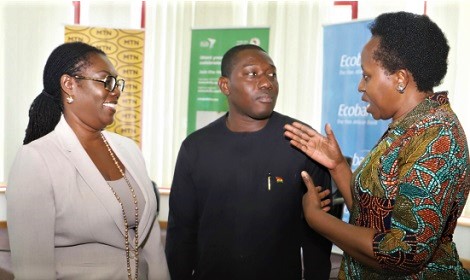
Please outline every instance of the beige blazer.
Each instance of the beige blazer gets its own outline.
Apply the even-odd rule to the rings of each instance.
[[[11,169],[6,193],[7,201],[7,219],[13,270],[16,279],[127,279],[126,262],[124,247],[124,225],[121,208],[102,176],[63,117],[54,131],[39,139],[21,147]],[[170,279],[160,235],[160,229],[156,216],[156,199],[141,152],[138,147],[132,140],[116,134],[104,131],[105,136],[118,157],[137,183],[145,198],[145,206],[139,225],[140,263],[139,268],[141,279]]]

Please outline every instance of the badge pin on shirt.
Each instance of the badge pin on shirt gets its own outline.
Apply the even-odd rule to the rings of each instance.
[[[271,189],[271,180],[273,176],[272,177],[271,173],[268,173],[267,179],[268,191],[272,190]],[[283,184],[283,178],[279,176],[274,176],[275,182],[278,184]]]

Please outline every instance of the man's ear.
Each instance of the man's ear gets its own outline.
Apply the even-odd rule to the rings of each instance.
[[[221,76],[220,78],[219,76],[218,83],[219,89],[221,90],[224,95],[228,96],[230,94],[229,87],[229,79],[227,77]]]

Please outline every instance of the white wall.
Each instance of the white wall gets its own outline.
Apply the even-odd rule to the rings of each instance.
[[[8,220],[6,218],[6,199],[4,193],[4,191],[2,187],[0,187],[0,222]]]

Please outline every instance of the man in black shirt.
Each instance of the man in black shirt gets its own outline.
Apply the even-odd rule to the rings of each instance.
[[[302,253],[305,279],[328,279],[331,266],[330,261],[331,243],[312,230],[304,220],[302,212],[302,197],[306,190],[300,174],[303,169],[310,173],[317,185],[329,188],[331,183],[328,171],[293,147],[283,135],[284,125],[295,120],[273,111],[278,93],[278,85],[274,63],[263,49],[254,45],[240,45],[229,50],[224,56],[222,62],[222,75],[219,80],[219,88],[228,97],[229,113],[190,135],[183,142],[178,155],[170,196],[170,205],[166,249],[166,254],[171,276],[173,280],[186,279],[284,279],[289,280],[302,279]]]

